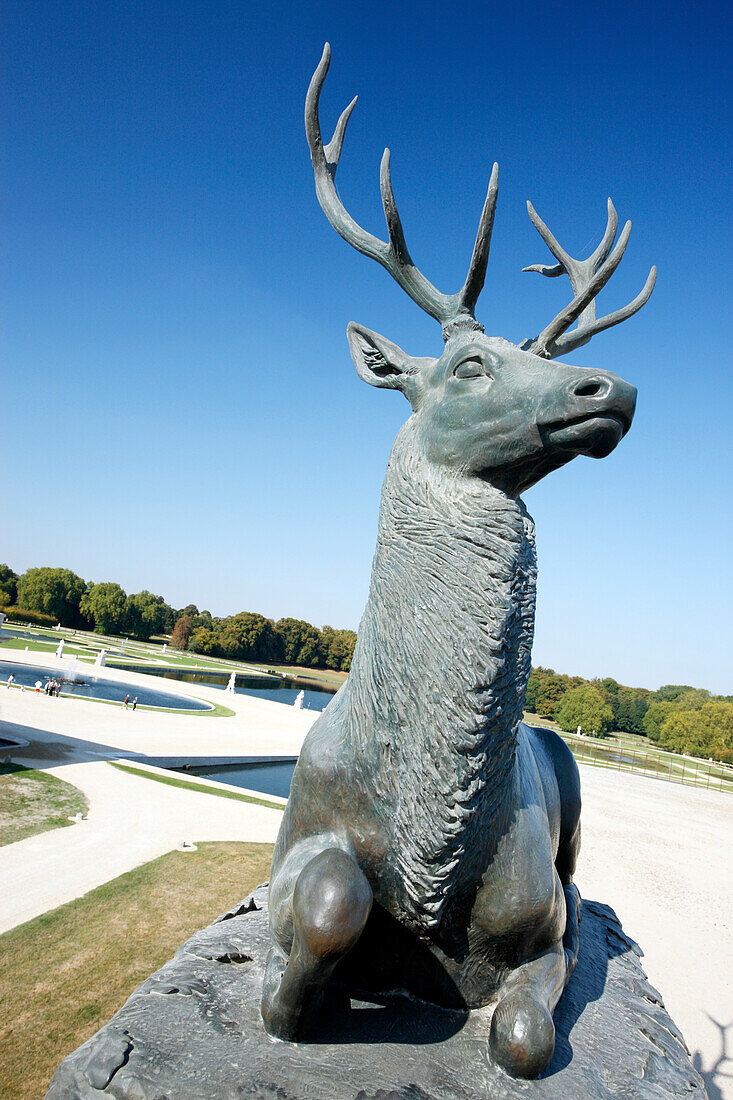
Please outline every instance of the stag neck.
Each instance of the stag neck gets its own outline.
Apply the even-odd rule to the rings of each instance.
[[[477,730],[493,703],[472,693],[490,691],[498,676],[513,698],[501,701],[502,713],[520,718],[526,682],[534,620],[535,582],[534,525],[521,499],[484,480],[431,462],[420,451],[418,426],[414,415],[402,426],[393,446],[385,477],[371,587],[352,667],[352,679],[357,680],[363,663],[370,662],[375,651],[365,637],[373,631],[383,634],[402,617],[402,626],[394,626],[398,635],[411,622],[421,621],[429,630],[413,639],[396,636],[391,640],[401,647],[429,648],[434,656],[441,646],[444,672],[456,678],[453,695],[459,683],[473,713]],[[523,656],[513,678],[506,680],[506,647],[521,647]],[[413,654],[399,666],[412,670],[419,679],[425,664]],[[456,622],[453,636],[446,635],[445,622]],[[362,644],[362,628],[368,627]]]
[[[352,757],[369,777],[385,831],[399,839],[402,879],[396,906],[406,921],[424,929],[437,926],[448,902],[485,849],[486,819],[500,813],[515,765],[517,734],[530,667],[536,579],[532,522],[521,502],[487,483],[432,464],[417,451],[413,417],[397,435],[385,479],[370,592],[342,702],[349,717],[345,731]]]

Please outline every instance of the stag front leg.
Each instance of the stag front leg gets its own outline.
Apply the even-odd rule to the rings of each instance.
[[[490,1048],[493,1061],[514,1077],[534,1078],[548,1065],[554,1051],[555,1033],[552,1013],[575,968],[578,957],[580,897],[576,887],[571,884],[564,887],[567,912],[565,935],[545,953],[523,964],[507,979],[492,1019],[490,1034]]]
[[[276,942],[269,955],[263,989],[262,1012],[265,1030],[276,1038],[292,1041],[302,1038],[314,1021],[326,984],[339,960],[355,945],[363,930],[371,909],[373,897],[368,881],[353,858],[340,848],[327,848],[312,858],[299,873],[292,894],[292,947],[288,958]],[[279,901],[289,911],[288,898]]]

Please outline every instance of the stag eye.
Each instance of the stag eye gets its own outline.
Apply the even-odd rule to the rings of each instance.
[[[456,366],[453,372],[453,377],[461,379],[466,379],[480,377],[486,374],[483,363],[479,358],[471,358],[464,360]]]

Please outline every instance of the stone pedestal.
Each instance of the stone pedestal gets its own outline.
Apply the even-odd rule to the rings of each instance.
[[[260,991],[268,943],[266,888],[261,887],[243,904],[191,938],[161,970],[143,982],[112,1021],[62,1063],[53,1078],[46,1100],[96,1100],[103,1095],[121,1100],[378,1100],[571,1100],[661,1100],[674,1097],[705,1100],[703,1081],[690,1063],[683,1039],[642,970],[638,947],[626,937],[612,909],[593,902],[584,902],[579,965],[556,1011],[557,1044],[552,1062],[539,1081],[513,1081],[488,1061],[490,1009],[466,1014],[437,1009],[396,995],[377,1003],[352,1000],[351,1012],[334,1013],[312,1042],[294,1045],[275,1041],[265,1035],[259,1013]]]

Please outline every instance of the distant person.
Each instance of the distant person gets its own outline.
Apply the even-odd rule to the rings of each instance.
[[[138,703],[138,699],[136,696],[133,701],[132,707],[133,711],[135,711]]]
[[[14,675],[11,673],[8,678],[7,685],[9,689],[13,683],[14,683],[15,679]]]
[[[35,682],[35,692],[40,694],[40,690],[42,686],[42,683],[40,679]]]
[[[127,694],[124,699],[123,704],[124,709],[128,709],[129,704],[130,696],[131,695]]]

